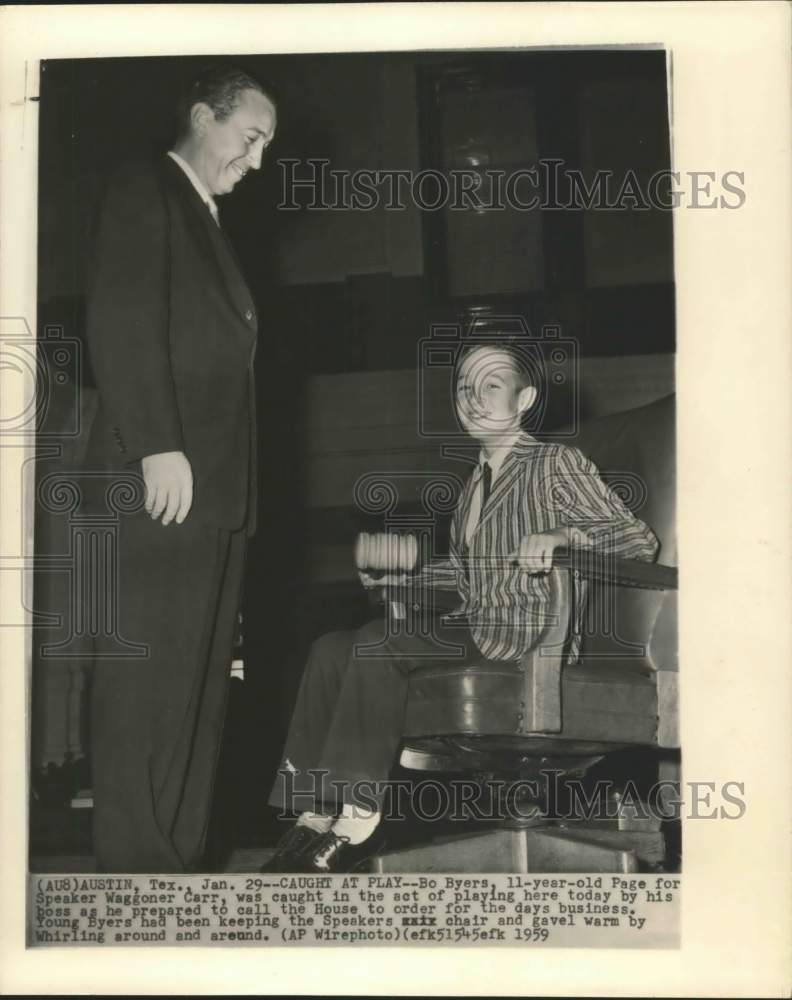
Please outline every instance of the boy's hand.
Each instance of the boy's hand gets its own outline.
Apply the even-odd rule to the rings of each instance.
[[[556,548],[565,547],[569,542],[569,535],[566,529],[558,529],[550,532],[527,535],[522,538],[518,551],[515,556],[515,563],[526,572],[533,574],[541,574],[548,573],[552,567],[553,555]]]

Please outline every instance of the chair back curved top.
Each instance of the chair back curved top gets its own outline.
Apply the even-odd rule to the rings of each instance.
[[[647,523],[655,533],[660,543],[657,561],[674,567],[677,563],[676,515],[675,398],[672,394],[644,406],[583,422],[572,443],[597,465],[603,477],[623,498],[635,515]]]

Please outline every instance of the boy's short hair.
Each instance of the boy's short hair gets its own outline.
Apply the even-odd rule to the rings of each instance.
[[[467,357],[479,350],[488,349],[506,355],[511,359],[518,383],[518,390],[531,386],[541,390],[543,382],[541,367],[535,355],[535,349],[531,350],[525,338],[521,338],[513,334],[501,335],[488,333],[485,337],[477,338],[466,343],[459,352],[456,365],[457,373]]]

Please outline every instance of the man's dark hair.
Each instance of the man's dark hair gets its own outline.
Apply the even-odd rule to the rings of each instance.
[[[254,90],[262,94],[276,107],[277,103],[270,89],[240,68],[232,66],[213,66],[206,69],[193,79],[184,92],[177,105],[176,130],[176,139],[182,139],[190,131],[190,116],[193,106],[198,103],[205,103],[212,109],[218,121],[223,121],[231,115],[238,105],[240,94],[247,90]]]

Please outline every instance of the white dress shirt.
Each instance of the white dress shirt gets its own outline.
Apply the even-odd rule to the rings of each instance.
[[[190,181],[196,191],[207,206],[216,224],[220,226],[219,219],[218,208],[213,198],[190,165],[178,154],[173,151],[169,151],[168,156],[172,158],[182,169]]]
[[[482,449],[479,455],[478,464],[473,474],[477,481],[475,492],[472,498],[468,520],[466,525],[465,540],[468,545],[473,534],[480,520],[482,510],[483,476],[483,466],[485,462],[489,464],[492,473],[491,482],[491,489],[494,490],[496,480],[504,461],[519,437],[519,432],[515,432],[488,458]]]

